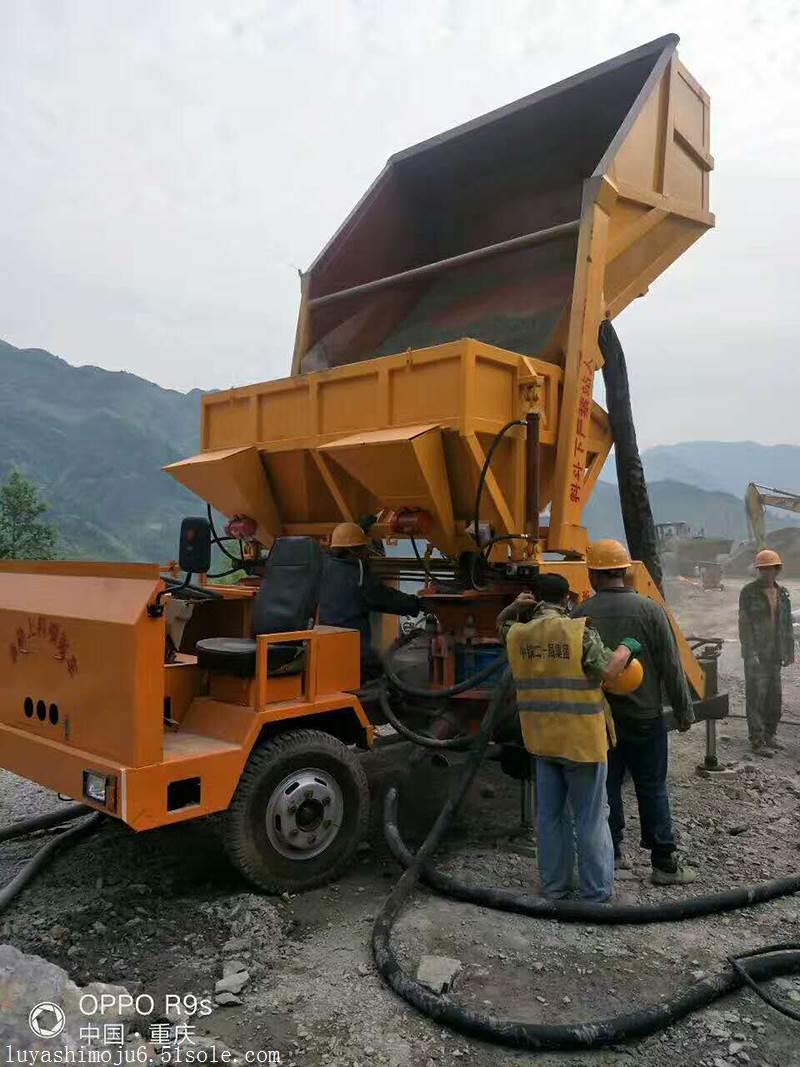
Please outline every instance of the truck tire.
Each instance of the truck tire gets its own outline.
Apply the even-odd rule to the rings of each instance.
[[[336,878],[348,864],[367,828],[370,804],[368,781],[357,755],[339,740],[323,731],[306,729],[287,732],[253,749],[223,823],[224,846],[234,866],[256,887],[268,893],[294,892],[320,886]]]

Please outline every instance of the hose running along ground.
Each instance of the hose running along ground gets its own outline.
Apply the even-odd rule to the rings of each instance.
[[[729,960],[726,969],[697,981],[669,1000],[605,1019],[553,1025],[501,1019],[457,1005],[449,996],[439,996],[404,972],[391,944],[391,930],[420,880],[449,897],[506,911],[561,921],[612,924],[640,924],[693,918],[771,900],[800,890],[800,875],[774,880],[757,886],[642,907],[567,901],[551,902],[501,889],[470,887],[427,866],[462,803],[487,753],[495,718],[509,692],[510,670],[506,667],[502,683],[496,688],[461,772],[431,830],[415,855],[404,845],[397,824],[398,792],[394,787],[386,794],[385,827],[388,845],[406,869],[381,909],[373,928],[372,949],[377,968],[388,985],[406,1001],[433,1020],[469,1036],[528,1051],[587,1050],[653,1034],[735,990],[783,975],[800,973],[800,942],[767,946]]]
[[[0,891],[0,913],[2,913],[36,875],[56,854],[97,828],[104,817],[103,814],[80,804],[75,804],[48,814],[19,821],[0,831],[0,842],[19,838],[38,831],[56,827],[84,816],[88,816],[76,825],[48,841],[20,870]]]

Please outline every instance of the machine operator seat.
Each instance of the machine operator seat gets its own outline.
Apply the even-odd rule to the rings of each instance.
[[[313,626],[317,611],[323,568],[323,554],[318,542],[309,537],[281,537],[274,541],[265,565],[264,575],[252,608],[251,638],[210,638],[199,641],[196,648],[198,666],[203,669],[244,677],[253,677],[256,672],[256,635],[305,630]],[[301,643],[270,644],[268,655],[268,675],[302,672],[305,659],[305,648]]]

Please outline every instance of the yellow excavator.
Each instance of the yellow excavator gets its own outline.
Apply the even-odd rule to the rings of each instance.
[[[745,496],[745,505],[749,528],[757,551],[767,548],[766,513],[766,506],[772,507],[800,514],[800,495],[784,490],[767,487],[752,482],[747,485]]]

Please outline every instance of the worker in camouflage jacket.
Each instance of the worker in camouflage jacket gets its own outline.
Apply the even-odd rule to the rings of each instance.
[[[794,662],[794,642],[790,601],[788,591],[776,581],[782,570],[782,561],[776,552],[766,549],[757,554],[755,562],[758,577],[741,589],[739,604],[739,631],[741,651],[744,663],[748,731],[753,752],[758,756],[771,758],[776,750],[784,749],[784,745],[776,739],[776,733],[782,710],[781,668]]]

